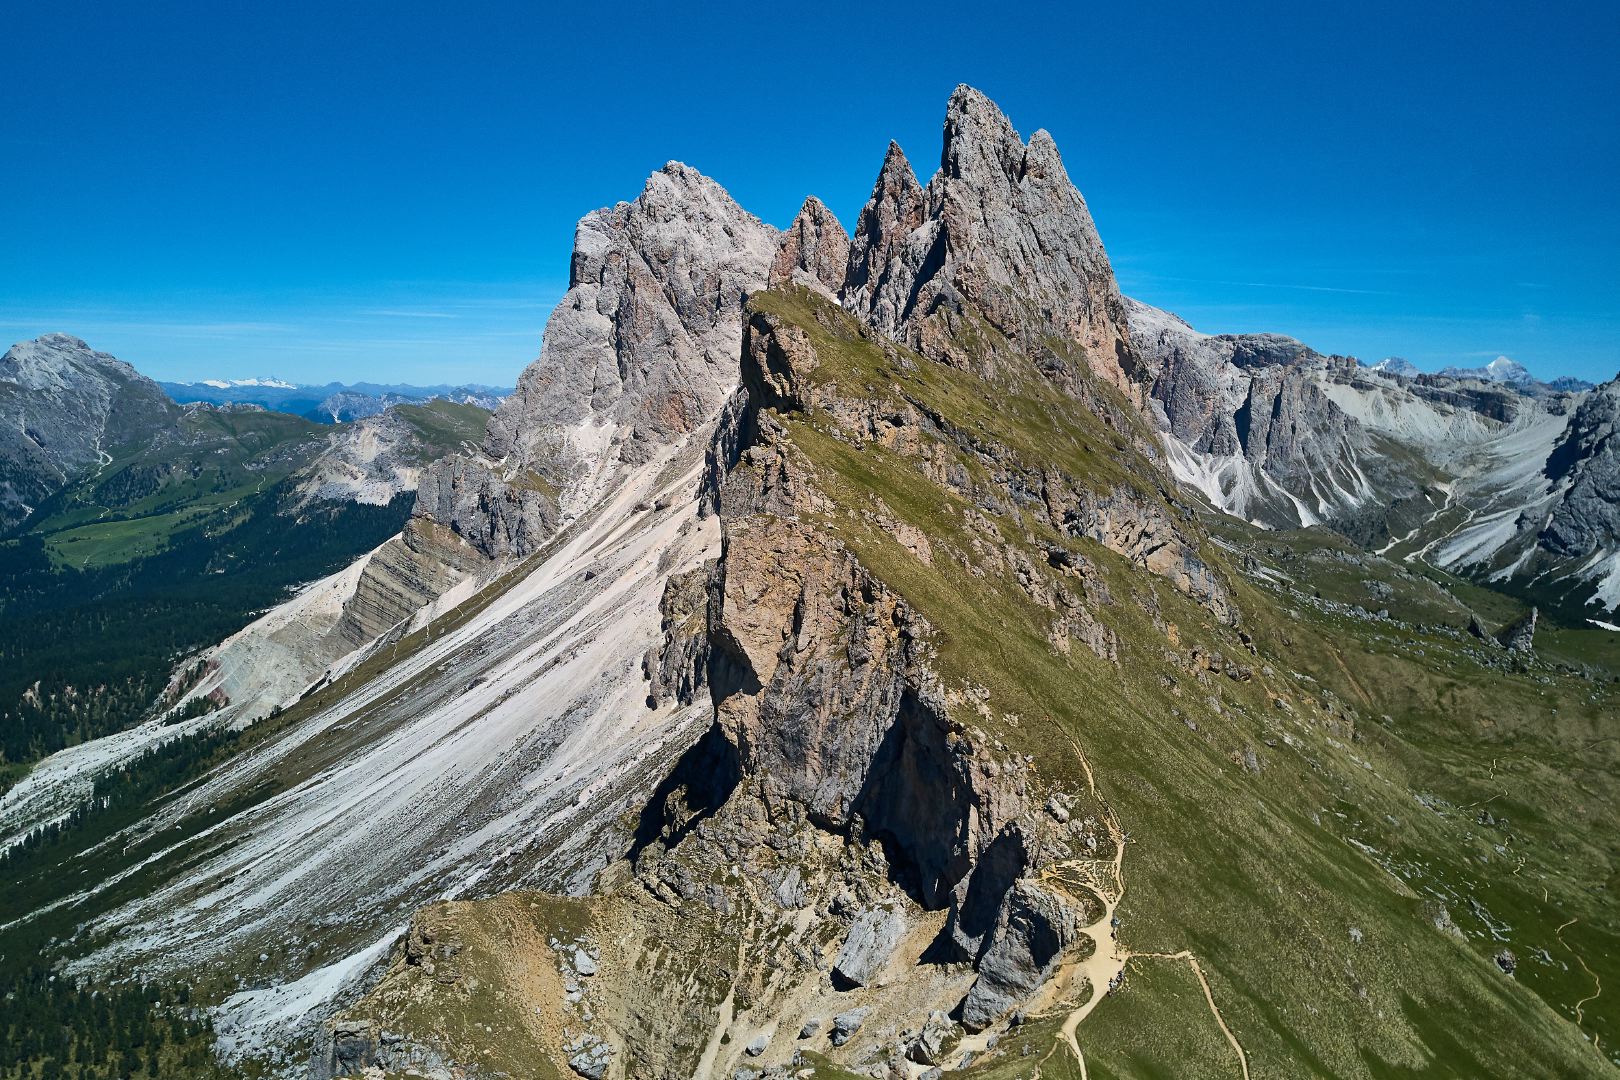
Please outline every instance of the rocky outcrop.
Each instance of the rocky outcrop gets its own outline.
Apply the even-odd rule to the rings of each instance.
[[[132,446],[173,425],[181,412],[154,382],[140,375],[131,365],[93,349],[77,337],[56,333],[12,346],[0,359],[0,533],[18,524],[45,498],[110,460],[118,450]]]
[[[625,465],[638,465],[715,416],[734,383],[742,305],[749,291],[762,287],[777,251],[777,232],[742,210],[712,179],[673,161],[652,176],[636,200],[588,214],[576,228],[569,289],[548,320],[540,354],[489,421],[480,455],[461,455],[434,463],[422,474],[416,516],[452,530],[490,558],[519,558],[534,552]]]
[[[1294,527],[1351,516],[1375,496],[1369,473],[1380,474],[1370,463],[1377,454],[1370,434],[1343,411],[1322,388],[1336,369],[1353,368],[1353,359],[1325,356],[1294,340],[1278,335],[1204,335],[1173,315],[1127,299],[1133,342],[1151,374],[1151,413],[1173,445],[1169,463],[1180,480],[1199,490],[1220,509],[1276,527]]]
[[[1066,950],[1079,936],[1078,913],[1050,890],[1033,881],[1017,881],[1005,897],[1001,928],[978,961],[979,976],[962,1005],[962,1024],[970,1031],[982,1031],[1034,993],[1051,975]]]
[[[767,807],[797,806],[812,824],[829,831],[887,842],[891,863],[921,904],[944,907],[978,855],[1023,808],[1019,786],[999,783],[991,765],[971,756],[971,741],[950,716],[927,661],[927,625],[895,594],[871,576],[842,544],[771,510],[788,504],[809,507],[817,498],[767,414],[759,420],[759,441],[746,450],[724,491],[726,546],[711,599],[709,680],[718,729],[735,749],[738,770]]]
[[[1576,410],[1565,435],[1547,462],[1550,479],[1567,484],[1538,538],[1542,547],[1555,556],[1570,558],[1587,557],[1599,551],[1620,548],[1620,377],[1592,391]]]
[[[833,976],[848,985],[859,986],[871,982],[882,970],[907,930],[906,920],[899,913],[884,908],[865,911],[855,919],[833,965]]]
[[[967,471],[931,464],[924,466],[939,481],[977,504],[1004,508],[1007,513],[1033,514],[1061,533],[1092,540],[1174,583],[1178,589],[1202,603],[1225,623],[1238,618],[1224,583],[1197,551],[1197,542],[1166,507],[1168,491],[1161,489],[1150,494],[1122,483],[1103,487],[1068,474],[1056,466],[1027,460],[1006,444],[986,439],[917,399],[880,405],[829,389],[817,389],[813,375],[820,362],[808,330],[757,306],[749,314],[744,345],[742,382],[754,407],[797,411],[815,409],[836,415],[861,438],[870,438],[911,457],[930,460],[939,456],[930,443],[948,443],[980,460],[990,483],[976,482]],[[851,337],[868,349],[896,349],[852,322],[842,322],[811,304],[822,330]],[[1080,637],[1103,656],[1110,651],[1107,634],[1077,615],[1072,622]],[[951,344],[941,359],[948,364],[959,355],[960,346]],[[897,362],[915,364],[931,362],[919,357],[897,357]],[[1050,598],[1036,598],[1043,606],[1055,607]]]
[[[636,200],[586,215],[576,230],[568,291],[548,321],[539,358],[524,371],[514,394],[497,410],[486,436],[485,453],[506,467],[534,467],[583,448],[566,430],[583,425],[605,428],[617,444],[615,457],[625,461],[645,461],[651,448],[696,428],[717,411],[733,385],[742,304],[748,293],[764,285],[776,251],[777,232],[740,208],[717,183],[685,165],[673,161],[652,176]]]
[[[421,473],[413,515],[417,520],[446,527],[489,558],[523,557],[537,550],[554,533],[560,518],[556,486],[541,474],[533,472],[502,475],[494,468],[474,458],[456,457],[436,461]]]
[[[768,282],[772,288],[801,284],[835,298],[843,286],[848,268],[850,243],[848,234],[832,213],[818,198],[807,198],[794,220],[781,237],[776,257],[772,264]]]
[[[366,564],[336,626],[333,658],[361,648],[410,620],[424,607],[461,582],[490,569],[485,555],[449,530],[418,518],[410,520],[400,534],[376,550]]]
[[[1084,200],[1070,181],[1055,144],[1046,131],[1037,131],[1026,145],[996,106],[977,90],[961,85],[948,102],[940,170],[923,188],[897,145],[891,144],[872,194],[861,213],[852,236],[843,304],[880,332],[933,356],[933,341],[957,333],[965,307],[1033,355],[1042,355],[1054,377],[1071,381],[1079,376],[1074,356],[1093,373],[1140,401],[1142,373],[1131,349],[1125,312],[1112,270]]]
[[[1511,652],[1526,654],[1534,652],[1534,641],[1538,615],[1537,609],[1533,607],[1526,615],[1504,630],[1501,640],[1503,645]]]
[[[718,488],[710,497],[724,529],[724,554],[707,575],[708,603],[698,604],[692,579],[671,581],[664,598],[665,643],[645,663],[653,699],[707,685],[715,723],[651,803],[637,857],[638,877],[659,897],[723,910],[736,900],[702,883],[734,859],[784,911],[814,909],[830,887],[821,862],[794,860],[818,849],[817,835],[842,839],[842,890],[822,901],[847,927],[827,969],[834,991],[850,992],[881,984],[892,958],[925,911],[946,913],[932,956],[968,963],[977,973],[956,1003],[973,1031],[997,1022],[1034,992],[1087,938],[1079,932],[1101,909],[1042,887],[1034,879],[1042,867],[1071,853],[1044,805],[1074,806],[1073,797],[1037,795],[1029,770],[961,717],[972,712],[940,681],[930,624],[815,518],[836,511],[815,468],[795,445],[783,417],[808,410],[843,417],[856,415],[831,385],[822,383],[813,332],[757,308],[749,315],[743,347],[742,391],[713,452]],[[835,1022],[831,1045],[840,1047],[854,1031]],[[921,441],[901,439],[895,445],[915,451]],[[1128,533],[1120,517],[1106,532]],[[692,637],[701,610],[702,637]]]
[[[373,505],[385,505],[400,495],[417,491],[421,470],[447,448],[426,443],[420,430],[392,408],[344,424],[327,436],[325,447],[294,478],[296,508],[318,501],[350,501]]]

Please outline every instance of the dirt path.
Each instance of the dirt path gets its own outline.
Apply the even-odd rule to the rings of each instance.
[[[1080,1006],[1071,1010],[1059,1033],[1077,1060],[1082,1080],[1090,1080],[1086,1060],[1077,1038],[1078,1027],[1104,998],[1131,959],[1161,958],[1186,961],[1194,972],[1216,1022],[1237,1055],[1243,1080],[1250,1078],[1246,1052],[1222,1016],[1198,959],[1186,949],[1175,953],[1133,953],[1121,947],[1116,937],[1114,915],[1125,891],[1122,868],[1125,849],[1131,838],[1120,824],[1117,815],[1097,790],[1094,771],[1077,741],[1066,734],[1083,769],[1091,795],[1102,808],[1104,824],[1116,848],[1108,873],[1109,881],[1088,881],[1088,888],[1098,897],[1104,909],[1101,917],[1082,931],[1092,937],[1096,947],[1087,959],[1069,967],[1067,982],[1072,984],[1076,975],[1084,975],[1092,991]],[[1070,866],[1060,863],[1042,873],[1045,883],[1061,885],[1060,874]],[[1057,985],[1059,980],[1054,978],[1050,985]]]
[[[1351,686],[1366,706],[1373,707],[1373,701],[1371,697],[1355,678],[1339,652],[1336,648],[1330,648],[1330,652]]]
[[[1567,944],[1563,937],[1563,931],[1578,922],[1577,918],[1572,918],[1557,928],[1555,935],[1561,946],[1571,953],[1589,977],[1593,980],[1594,986],[1593,993],[1575,1003],[1574,1007],[1577,1026],[1581,1028],[1584,1023],[1584,1005],[1598,998],[1602,994],[1601,980],[1597,975],[1586,963],[1582,955]],[[1593,1046],[1601,1052],[1600,1039],[1597,1033],[1592,1032]]]
[[[1226,1023],[1214,999],[1212,990],[1197,958],[1190,951],[1183,950],[1175,953],[1143,953],[1131,954],[1133,957],[1184,960],[1189,964],[1202,989],[1204,996],[1217,1024],[1238,1056],[1241,1072],[1244,1080],[1249,1080],[1250,1076],[1246,1053],[1238,1040]]]

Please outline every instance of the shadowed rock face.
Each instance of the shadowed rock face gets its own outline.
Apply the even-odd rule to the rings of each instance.
[[[1084,200],[1070,181],[1051,136],[1038,130],[1025,145],[1002,113],[980,92],[962,85],[948,103],[940,171],[922,188],[900,148],[892,142],[870,199],[862,211],[852,238],[844,304],[882,333],[932,354],[930,320],[952,321],[967,304],[994,327],[1032,352],[1056,352],[1055,373],[1072,378],[1077,372],[1065,369],[1066,351],[1076,348],[1092,371],[1140,402],[1142,373],[1132,353],[1123,305],[1110,265]]]
[[[0,531],[13,527],[27,516],[30,507],[96,467],[104,456],[172,424],[181,412],[154,382],[140,375],[132,366],[105,353],[92,350],[84,341],[66,334],[49,334],[15,345],[0,358]]]
[[[1578,408],[1562,443],[1554,452],[1548,468],[1554,479],[1569,478],[1569,487],[1555,507],[1539,539],[1543,548],[1561,557],[1586,556],[1606,546],[1613,547],[1620,536],[1620,436],[1620,377],[1594,390]]]

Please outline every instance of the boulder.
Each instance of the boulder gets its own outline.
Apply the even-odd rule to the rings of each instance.
[[[856,918],[834,963],[833,972],[835,983],[841,981],[849,986],[864,986],[871,982],[881,970],[906,932],[905,919],[897,912],[881,908],[865,911]]]
[[[860,1007],[837,1015],[833,1018],[830,1039],[833,1046],[843,1046],[861,1029],[867,1016],[871,1011],[870,1007]]]

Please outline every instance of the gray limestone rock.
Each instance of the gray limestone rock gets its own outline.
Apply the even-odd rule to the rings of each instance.
[[[777,248],[777,232],[740,208],[717,183],[685,165],[673,161],[652,176],[636,200],[590,213],[577,226],[568,291],[548,321],[539,358],[521,374],[515,393],[495,412],[486,437],[485,451],[493,460],[530,465],[556,455],[556,431],[588,422],[613,426],[624,436],[618,452],[625,460],[644,460],[650,447],[692,430],[717,412],[734,382],[743,302],[749,292],[764,286]]]
[[[844,284],[849,258],[850,237],[833,214],[818,198],[808,197],[794,220],[782,235],[769,275],[769,283],[772,288],[802,284],[834,298]]]
[[[906,932],[906,922],[901,914],[892,910],[880,908],[863,912],[856,918],[834,963],[833,975],[847,984],[860,986],[869,984],[881,970]]]
[[[421,473],[413,517],[444,526],[489,558],[520,557],[537,550],[554,532],[560,515],[554,486],[531,474],[503,476],[492,467],[473,458],[453,457],[435,462]]]
[[[1530,653],[1534,651],[1534,640],[1538,614],[1537,608],[1532,607],[1529,613],[1504,631],[1502,637],[1502,642],[1510,652],[1523,653]]]
[[[1277,527],[1293,527],[1356,512],[1373,469],[1368,465],[1377,455],[1371,436],[1331,399],[1324,388],[1332,370],[1353,368],[1354,361],[1345,357],[1327,357],[1290,338],[1270,334],[1210,335],[1199,333],[1177,316],[1126,298],[1132,342],[1147,369],[1151,383],[1150,415],[1183,452],[1217,465],[1231,460],[1246,463],[1249,476],[1229,478],[1219,500],[1227,511]],[[1172,466],[1181,463],[1172,447]]]
[[[843,1046],[860,1030],[871,1011],[870,1007],[863,1006],[836,1015],[833,1019],[829,1038],[833,1046]]]
[[[948,320],[967,303],[1015,343],[1049,353],[1053,337],[1080,355],[1093,372],[1138,398],[1141,372],[1131,350],[1123,304],[1110,266],[1085,201],[1069,180],[1052,137],[1039,130],[1025,144],[1002,113],[979,91],[960,85],[947,106],[941,168],[923,188],[899,147],[892,143],[875,186],[852,235],[843,303],[882,333],[929,352],[929,320],[936,316]],[[1072,379],[1068,356],[1052,355],[1053,372]]]
[[[1019,881],[1007,894],[999,927],[978,965],[979,975],[962,1004],[961,1023],[970,1031],[982,1031],[1002,1017],[1044,982],[1060,959],[1064,949],[1074,941],[1078,932],[1076,916],[1054,893],[1034,881]]]
[[[547,322],[539,358],[521,374],[515,392],[498,407],[486,430],[482,455],[446,459],[424,470],[415,514],[446,526],[490,557],[523,557],[538,549],[560,524],[563,494],[619,461],[637,464],[716,415],[735,382],[743,303],[748,293],[763,286],[777,249],[777,232],[740,208],[714,180],[674,161],[652,175],[636,200],[588,214],[577,226],[568,290]]]
[[[922,1029],[906,1046],[905,1055],[910,1061],[929,1066],[941,1065],[945,1059],[945,1044],[954,1032],[954,1025],[944,1013],[936,1010],[930,1014]]]
[[[1567,484],[1538,539],[1543,549],[1560,558],[1585,558],[1601,548],[1614,546],[1620,534],[1620,423],[1620,377],[1593,390],[1575,411],[1564,437],[1546,464],[1550,479]]]
[[[596,1035],[586,1034],[579,1037],[564,1049],[571,1052],[567,1062],[571,1070],[587,1080],[600,1080],[606,1074],[614,1052],[612,1046]]]

